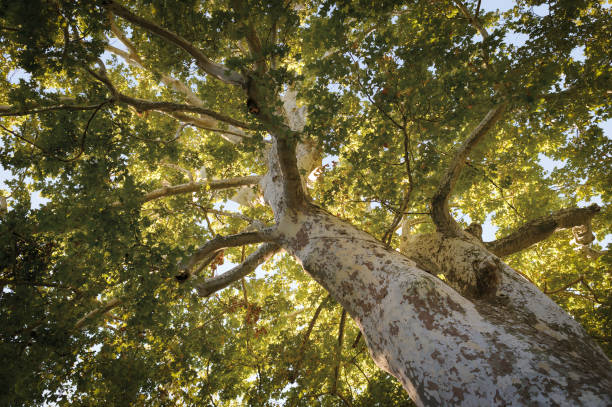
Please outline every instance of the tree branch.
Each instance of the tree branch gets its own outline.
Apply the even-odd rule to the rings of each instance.
[[[216,252],[227,247],[233,247],[264,242],[270,242],[274,240],[274,236],[271,229],[268,229],[260,231],[246,232],[227,236],[217,236],[203,245],[185,261],[180,264],[178,268],[180,274],[176,277],[178,281],[183,281],[190,277],[190,271],[202,260],[212,261]]]
[[[189,112],[201,114],[236,127],[247,129],[253,129],[253,126],[223,115],[220,113],[198,106],[161,101],[153,101],[132,97],[119,92],[105,73],[105,67],[102,61],[98,61],[103,72],[98,72],[92,69],[87,69],[89,73],[106,86],[113,96],[112,100],[130,105],[140,112],[152,110],[170,114],[179,112]],[[220,129],[218,131],[225,131]]]
[[[196,47],[191,43],[179,35],[168,30],[131,12],[129,9],[111,0],[106,0],[102,3],[106,9],[128,21],[149,31],[184,50],[194,58],[197,66],[208,74],[226,83],[237,85],[243,87],[246,83],[245,78],[240,74],[229,69],[223,65],[213,62]]]
[[[412,175],[410,160],[412,155],[410,145],[410,136],[406,129],[405,122],[401,129],[404,137],[403,143],[404,151],[404,158],[408,180],[408,189],[405,191],[399,211],[395,215],[393,220],[389,228],[383,237],[382,242],[388,247],[390,246],[392,239],[402,220],[408,207],[414,187],[414,181]]]
[[[273,147],[268,153],[269,169],[267,176],[271,178],[272,182],[279,186],[282,193],[282,198],[285,201],[282,210],[299,208],[306,202],[296,155],[297,134],[287,129],[285,133],[280,135],[273,133],[274,139]]]
[[[534,244],[547,238],[556,231],[582,225],[589,222],[594,215],[600,211],[600,208],[595,204],[585,208],[570,208],[557,211],[547,216],[536,219],[529,222],[519,228],[514,232],[503,238],[490,242],[485,243],[486,248],[499,257],[504,257],[525,249]]]
[[[194,205],[204,212],[214,214],[220,216],[232,217],[233,218],[240,219],[249,223],[252,224],[260,221],[256,221],[256,220],[237,212],[231,212],[223,211],[208,207],[203,207],[199,205],[195,204]]]
[[[7,105],[0,105],[0,116],[22,116],[53,111],[63,110],[72,111],[80,111],[95,110],[100,108],[100,105],[111,102],[113,99],[108,99],[99,103],[90,105],[82,105],[62,104],[47,106],[34,106],[30,108],[17,108]]]
[[[237,128],[252,129],[254,128],[247,124],[223,115],[217,112],[204,108],[199,105],[195,106],[171,102],[157,101],[153,101],[130,97],[119,92],[105,73],[105,67],[102,61],[98,61],[102,71],[98,72],[89,68],[87,70],[91,75],[106,86],[113,96],[109,101],[115,101],[124,103],[133,107],[139,112],[153,110],[167,114],[184,123],[192,124],[197,127],[217,132],[235,135],[240,137],[240,139],[234,139],[230,137],[225,137],[232,143],[238,142],[246,134]],[[200,118],[196,118],[185,115],[181,112],[188,112],[199,113],[205,117]],[[224,122],[229,126],[226,130],[218,127],[218,121]]]
[[[19,285],[35,287],[45,287],[67,289],[76,292],[77,290],[73,287],[56,283],[50,283],[34,281],[12,279],[0,278],[0,289],[7,285],[13,285],[17,286]]]
[[[562,291],[564,291],[568,288],[582,281],[583,279],[583,277],[582,276],[577,279],[565,285],[560,288],[554,290],[550,290],[542,291],[546,294],[553,294],[558,293]]]
[[[218,122],[214,119],[206,116],[198,117],[191,116],[180,112],[163,112],[185,124],[189,124],[198,128],[219,133],[225,139],[231,143],[234,144],[241,142],[244,137],[250,136],[237,127],[230,125],[223,129],[218,127]]]
[[[125,46],[129,51],[129,53],[109,45],[104,48],[109,51],[121,56],[126,62],[140,69],[147,70],[160,76],[163,83],[167,86],[184,95],[189,103],[196,106],[204,107],[204,103],[198,96],[193,93],[189,87],[179,80],[167,74],[161,73],[149,68],[145,68],[142,58],[138,53],[136,48],[119,27],[114,22],[111,18],[111,31]]]
[[[457,152],[441,180],[437,190],[432,199],[431,205],[432,209],[432,218],[439,233],[449,233],[455,235],[460,235],[460,229],[455,220],[451,217],[448,203],[449,197],[462,170],[466,163],[466,159],[475,146],[480,142],[487,133],[501,117],[507,103],[502,103],[489,111],[485,117],[472,132]]]
[[[473,26],[476,28],[485,41],[489,36],[487,31],[482,25],[476,16],[472,15],[464,4],[459,0],[454,0],[455,3],[460,10],[464,15],[465,17],[469,19]],[[477,15],[480,8],[480,0],[479,0],[476,15]]]
[[[237,127],[245,129],[252,129],[254,128],[250,125],[235,119],[226,116],[220,113],[198,106],[182,104],[172,102],[158,101],[153,101],[131,97],[117,92],[116,97],[117,101],[120,102],[125,103],[135,108],[138,112],[153,110],[166,113],[183,112],[188,112],[201,114],[231,125]],[[221,131],[225,130],[219,129]]]
[[[266,64],[262,54],[262,45],[260,40],[255,29],[251,23],[246,28],[246,37],[252,57],[255,58],[255,65],[257,72],[264,73],[267,69]]]
[[[104,314],[114,308],[120,305],[124,301],[119,298],[114,298],[101,306],[91,311],[84,316],[75,323],[74,328],[76,330],[80,329],[83,326],[91,319]]]
[[[247,176],[216,180],[210,180],[194,182],[165,187],[147,193],[143,198],[143,203],[164,197],[194,192],[197,192],[208,185],[211,190],[219,190],[233,188],[248,185],[257,184],[261,177],[259,176]]]
[[[267,260],[281,248],[274,243],[263,243],[256,251],[250,255],[239,265],[222,274],[194,284],[199,296],[206,297],[228,286],[232,283],[242,278],[250,273],[258,266]]]
[[[293,369],[288,372],[289,377],[289,381],[293,383],[297,379],[303,358],[304,352],[310,336],[318,318],[325,305],[332,297],[328,295],[320,302],[307,328],[298,351],[297,353],[298,357],[297,361],[294,365]]]
[[[110,45],[105,46],[107,50],[120,56],[128,63],[140,69],[147,70],[160,76],[163,83],[167,86],[184,95],[189,104],[204,108],[204,102],[186,85],[181,81],[167,74],[157,72],[149,68],[144,67],[143,61],[137,52],[136,48],[115,23],[111,19],[111,30],[116,37],[128,48],[129,53]],[[177,112],[164,112],[167,114],[184,123],[188,123],[200,128],[211,131],[218,132],[226,139],[234,144],[239,142],[246,136],[245,132],[237,127],[230,125],[225,129],[220,128],[218,121],[210,116],[194,117]]]
[[[334,369],[334,373],[331,391],[332,394],[337,394],[337,387],[338,379],[340,371],[342,347],[343,346],[344,330],[346,315],[347,314],[345,309],[342,309],[338,332],[338,342],[336,350],[336,363]]]

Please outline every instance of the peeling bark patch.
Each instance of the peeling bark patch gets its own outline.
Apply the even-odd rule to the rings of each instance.
[[[507,403],[499,393],[499,390],[496,390],[495,396],[494,399],[495,403],[501,407],[503,407],[507,406]]]
[[[450,325],[448,326],[442,330],[442,333],[446,335],[459,338],[465,341],[471,340],[469,336],[458,331],[455,326],[451,325]]]
[[[308,233],[306,230],[307,227],[305,223],[297,233],[296,236],[296,242],[295,247],[298,251],[299,250],[303,249],[309,242],[309,238]]]
[[[381,288],[377,290],[377,287],[373,284],[369,284],[368,286],[368,290],[372,298],[375,300],[376,304],[380,304],[383,299],[387,296],[388,292],[386,286],[382,286]]]
[[[471,354],[465,349],[461,349],[461,351],[460,352],[462,357],[468,360],[474,360],[481,356],[476,354]]]
[[[408,303],[413,305],[415,310],[417,314],[418,319],[423,323],[426,329],[431,330],[435,329],[434,318],[427,306],[427,302],[423,299],[417,294],[411,295],[404,295],[404,298]]]
[[[503,376],[510,375],[513,371],[513,366],[515,362],[515,356],[512,350],[505,345],[499,342],[495,341],[496,348],[499,349],[499,352],[494,352],[489,356],[488,361],[493,371],[496,376]]]
[[[356,304],[357,307],[361,308],[363,312],[366,316],[368,314],[372,311],[373,307],[373,304],[369,302],[363,301],[357,301]]]
[[[434,350],[431,354],[432,359],[436,360],[442,364],[444,362],[444,358],[443,358],[441,353],[438,350]]]
[[[353,286],[353,285],[346,281],[342,281],[340,284],[340,290],[343,296],[348,297],[352,295],[354,291]]]
[[[431,391],[437,391],[439,390],[439,386],[434,382],[432,381],[428,381],[426,385],[427,389]]]
[[[399,330],[398,321],[394,321],[390,324],[389,331],[392,337],[393,336],[397,336],[399,332]]]
[[[465,313],[465,311],[461,305],[454,301],[449,297],[446,297],[446,302],[449,308],[454,311],[457,312]]]
[[[464,401],[464,391],[462,388],[454,386],[452,390],[453,396],[454,397],[450,400],[452,401],[456,401],[458,403]]]

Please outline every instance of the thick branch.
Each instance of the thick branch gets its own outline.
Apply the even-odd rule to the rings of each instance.
[[[182,112],[189,112],[201,114],[236,127],[247,129],[252,129],[252,126],[240,121],[226,116],[214,111],[199,106],[160,101],[153,101],[136,98],[134,98],[117,92],[116,97],[118,102],[125,103],[133,107],[138,111],[144,111],[153,110],[167,113]]]
[[[75,323],[74,329],[77,330],[87,323],[91,319],[104,314],[119,305],[124,301],[119,298],[114,298],[101,306],[91,311],[84,316]]]
[[[256,31],[252,25],[248,25],[247,30],[246,38],[250,49],[252,57],[256,59],[255,65],[258,72],[266,72],[266,64],[262,54],[262,45]]]
[[[245,78],[240,74],[232,71],[223,65],[213,62],[196,47],[191,43],[182,37],[164,28],[133,13],[125,7],[111,0],[104,1],[104,7],[116,15],[157,35],[167,41],[179,47],[191,55],[195,60],[197,66],[208,74],[226,83],[244,86],[245,82]]]
[[[208,185],[211,190],[220,190],[249,185],[257,184],[261,177],[259,176],[247,176],[216,180],[211,180],[196,182],[191,182],[183,184],[165,187],[149,192],[143,197],[143,201],[146,202],[164,197],[194,192],[197,192]]]
[[[208,213],[214,214],[219,216],[223,216],[230,217],[242,220],[247,222],[251,224],[252,223],[259,222],[249,217],[237,212],[231,212],[223,211],[212,208],[200,207],[202,206],[197,205],[203,212]]]
[[[305,197],[300,174],[297,162],[296,151],[297,134],[289,131],[280,136],[275,136],[276,154],[271,152],[270,159],[275,162],[270,162],[271,168],[274,168],[274,172],[280,172],[280,181],[282,185],[283,196],[286,201],[286,208],[290,208],[294,209],[300,207],[305,201]]]
[[[222,274],[219,275],[194,284],[199,296],[206,297],[228,286],[232,283],[242,278],[250,273],[258,266],[269,259],[271,256],[279,250],[279,246],[274,243],[264,243],[253,253],[249,256],[239,265]]]
[[[201,261],[207,258],[211,259],[212,255],[222,249],[229,247],[233,247],[264,242],[270,242],[274,240],[274,237],[270,230],[247,232],[226,236],[217,236],[202,246],[178,267],[181,274],[176,278],[180,281],[187,279],[191,270]]]
[[[500,118],[507,104],[503,103],[489,111],[485,117],[477,126],[459,149],[441,180],[437,190],[432,199],[432,218],[437,227],[438,232],[456,235],[460,234],[459,227],[451,216],[448,205],[449,197],[470,153],[473,149],[484,137]]]
[[[126,52],[109,45],[108,44],[105,48],[109,51],[121,56],[126,62],[136,67],[144,70],[148,70],[160,76],[163,83],[168,86],[184,95],[189,103],[198,106],[203,107],[204,103],[198,96],[193,93],[189,87],[179,80],[167,74],[157,72],[149,68],[145,68],[141,57],[137,52],[136,48],[119,27],[118,27],[111,18],[111,30],[116,37],[125,45],[129,52]]]
[[[469,19],[471,23],[479,32],[485,41],[489,36],[487,31],[482,25],[476,16],[471,14],[465,5],[459,0],[454,0],[457,6],[465,17]],[[479,3],[480,5],[480,0]],[[477,12],[478,14],[478,9]]]
[[[163,112],[178,120],[182,123],[191,125],[198,128],[219,133],[226,140],[233,144],[236,144],[242,141],[244,137],[249,137],[243,130],[229,124],[226,128],[222,129],[218,127],[218,123],[215,119],[205,116],[196,117],[178,112]]]
[[[601,209],[595,204],[585,208],[573,208],[563,209],[546,216],[530,221],[506,237],[490,242],[484,243],[488,250],[501,258],[525,249],[534,244],[547,238],[556,231],[582,225],[589,222],[591,218]]]

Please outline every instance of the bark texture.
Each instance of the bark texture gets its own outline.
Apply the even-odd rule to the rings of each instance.
[[[476,237],[464,233],[453,240],[442,234],[416,236],[412,244],[417,262],[387,247],[365,232],[311,204],[292,207],[284,197],[283,169],[278,163],[279,148],[273,143],[268,174],[262,180],[262,188],[275,213],[277,242],[299,260],[306,271],[338,301],[357,323],[367,342],[371,355],[378,366],[396,377],[418,406],[567,405],[609,406],[612,401],[612,372],[608,359],[576,321],[533,285],[486,250]],[[479,289],[473,273],[485,273],[495,270],[496,288],[483,298],[469,299],[470,290]],[[449,285],[432,274],[441,270]]]
[[[595,204],[585,208],[574,208],[562,209],[547,216],[536,219],[526,224],[504,238],[491,242],[486,243],[486,248],[498,256],[503,257],[527,248],[532,245],[548,237],[557,230],[578,227],[576,240],[582,244],[587,244],[593,242],[592,233],[590,230],[590,219],[601,209]]]
[[[501,266],[499,295],[490,301],[482,300],[470,301],[436,277],[420,269],[415,262],[393,250],[389,250],[380,242],[318,208],[312,208],[307,212],[296,214],[293,220],[281,223],[284,246],[302,262],[303,267],[347,310],[362,330],[373,358],[377,365],[399,379],[417,405],[437,406],[442,405],[482,406],[487,405],[573,405],[606,406],[611,404],[612,375],[607,358],[585,333],[581,326],[535,287],[507,266]]]

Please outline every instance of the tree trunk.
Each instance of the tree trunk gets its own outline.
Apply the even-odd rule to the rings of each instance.
[[[464,234],[446,239],[443,234],[423,235],[410,240],[417,262],[386,246],[370,235],[307,201],[296,169],[299,165],[292,150],[290,134],[274,135],[272,145],[268,152],[268,172],[260,181],[266,202],[273,208],[276,224],[276,243],[296,257],[306,271],[330,293],[354,319],[366,340],[371,356],[378,366],[397,378],[418,406],[566,405],[607,406],[612,405],[612,369],[606,356],[578,323],[548,297],[486,249],[477,238]],[[435,276],[439,271],[444,275],[448,284]],[[491,282],[486,288],[480,287],[479,281]]]
[[[361,329],[376,364],[397,378],[418,405],[454,405],[477,406],[502,405],[569,405],[608,406],[612,401],[612,374],[607,358],[585,333],[581,326],[544,294],[509,267],[503,264],[498,293],[494,298],[469,301],[438,278],[418,268],[415,262],[395,251],[387,248],[371,236],[317,207],[309,205],[298,211],[285,211],[278,219],[281,244],[301,262],[305,270],[329,292],[349,313]]]

